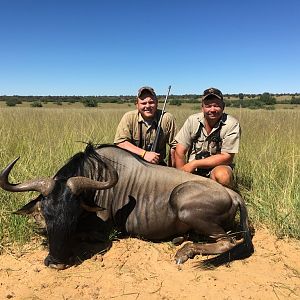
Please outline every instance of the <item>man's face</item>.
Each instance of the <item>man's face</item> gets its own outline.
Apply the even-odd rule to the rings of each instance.
[[[141,97],[137,99],[136,106],[139,112],[145,120],[149,120],[153,119],[155,114],[157,110],[157,100],[151,93],[145,92],[140,96]]]
[[[202,111],[204,114],[205,118],[209,121],[217,121],[221,118],[224,108],[224,103],[219,99],[215,97],[213,98],[205,99],[202,103]]]

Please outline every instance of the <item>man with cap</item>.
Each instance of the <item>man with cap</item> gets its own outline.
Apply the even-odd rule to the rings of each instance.
[[[176,136],[175,139],[177,143],[176,147],[175,158],[176,167],[187,172],[193,173],[213,179],[223,185],[231,188],[234,186],[233,181],[233,171],[232,167],[234,156],[238,152],[240,136],[240,126],[238,121],[233,117],[224,112],[225,105],[222,92],[215,88],[209,88],[204,91],[202,98],[202,112],[194,114],[188,117],[183,126]]]
[[[138,155],[150,163],[157,164],[166,165],[165,161],[166,155],[166,145],[169,145],[170,151],[167,165],[174,166],[174,151],[175,143],[174,139],[176,132],[175,118],[170,113],[165,112],[162,119],[160,132],[158,140],[157,148],[154,152],[151,148],[157,132],[157,127],[162,111],[158,109],[158,100],[155,92],[153,88],[145,86],[139,89],[136,101],[136,110],[125,113],[118,125],[114,141],[114,144],[120,147]]]

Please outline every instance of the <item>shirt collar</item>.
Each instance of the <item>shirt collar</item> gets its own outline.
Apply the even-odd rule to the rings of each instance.
[[[219,121],[218,121],[214,127],[214,128],[218,128],[223,125],[226,124],[227,116],[227,114],[223,112],[221,117]],[[204,120],[205,122],[204,114],[205,113],[201,112],[198,117],[198,121],[204,126],[205,125]]]
[[[153,125],[157,125],[158,123],[158,117],[159,113],[158,115],[159,110],[157,110],[157,112],[155,114],[154,118],[152,122]],[[143,122],[141,123],[146,123],[146,122],[140,113],[137,111],[138,115],[138,121],[139,123]]]

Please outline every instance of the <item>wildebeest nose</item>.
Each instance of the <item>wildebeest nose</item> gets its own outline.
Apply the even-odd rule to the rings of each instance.
[[[69,265],[63,263],[59,263],[54,260],[51,255],[47,255],[47,256],[44,261],[44,264],[48,267],[59,270],[61,270],[65,269],[69,267]]]

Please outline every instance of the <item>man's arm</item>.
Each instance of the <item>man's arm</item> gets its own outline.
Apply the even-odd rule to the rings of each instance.
[[[226,152],[214,155],[213,155],[209,157],[197,160],[194,160],[185,164],[185,165],[181,167],[181,169],[187,172],[191,173],[195,171],[195,169],[200,168],[213,168],[220,165],[228,165],[233,162],[234,154],[232,153],[224,153]]]
[[[175,164],[176,168],[180,169],[184,166],[186,162],[186,158],[187,148],[186,148],[181,144],[178,143],[176,146],[175,151]]]
[[[177,143],[174,139],[177,132],[176,124],[175,119],[173,115],[167,112],[165,114],[162,122],[162,126],[166,132],[166,137],[165,144],[166,142],[165,148],[168,144],[169,150],[167,164],[170,167],[175,167],[175,151],[176,143]]]
[[[124,142],[117,143],[116,145],[121,148],[124,149],[128,150],[129,151],[142,157],[145,151],[145,150],[138,147],[131,143],[132,142],[126,141],[122,141]]]
[[[132,115],[133,112],[129,112],[124,114],[124,115],[120,121],[117,128],[114,140],[114,144],[121,148],[125,149],[144,158],[148,162],[157,164],[159,161],[159,154],[154,152],[147,152],[143,149],[133,144],[131,141],[133,137],[131,132],[134,125],[133,123],[136,121]]]
[[[136,146],[128,141],[125,141],[115,144],[119,147],[127,150],[142,157],[143,158],[147,161],[155,164],[159,163],[159,160],[160,154],[155,152],[146,151],[143,149]]]
[[[176,168],[181,169],[187,172],[191,173],[195,171],[195,169],[200,168],[213,168],[219,165],[228,165],[233,162],[234,154],[232,153],[224,153],[213,155],[209,157],[197,160],[194,160],[190,162],[186,163],[186,154],[188,149],[183,146],[184,145],[178,144],[177,143],[175,154],[175,160]]]

